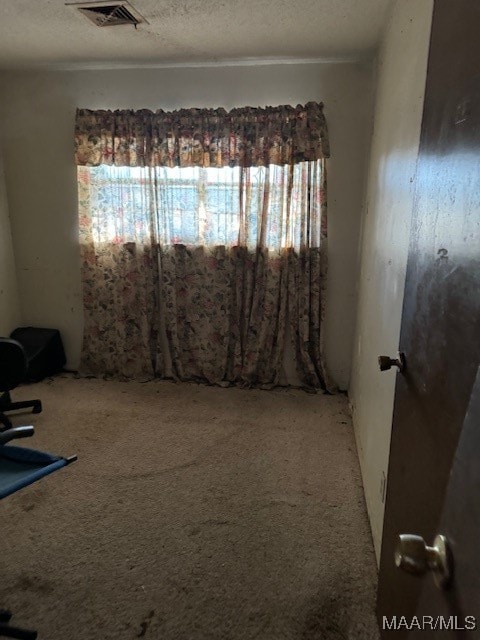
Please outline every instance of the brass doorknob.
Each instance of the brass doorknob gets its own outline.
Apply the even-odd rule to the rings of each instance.
[[[385,371],[390,369],[394,366],[398,367],[399,372],[403,372],[405,368],[406,364],[405,357],[404,353],[399,353],[398,358],[395,359],[388,356],[383,356],[385,355],[378,356],[378,360],[380,371]]]
[[[451,555],[446,538],[442,535],[437,535],[434,540],[433,546],[428,546],[422,537],[412,534],[403,534],[398,537],[397,546],[395,552],[395,563],[397,567],[409,573],[419,576],[423,575],[430,570],[433,574],[434,580],[439,589],[448,587],[452,572],[452,564]]]

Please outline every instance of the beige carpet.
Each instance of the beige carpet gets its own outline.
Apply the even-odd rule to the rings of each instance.
[[[15,424],[35,424],[37,434],[24,445],[63,454],[77,453],[79,461],[0,502],[0,602],[14,610],[16,623],[39,629],[39,640],[132,640],[139,637],[152,640],[332,640],[377,638],[374,610],[376,571],[346,397],[307,394],[298,390],[257,391],[164,382],[128,383],[73,379],[67,376],[14,390],[15,399],[42,398],[44,413],[17,415]]]

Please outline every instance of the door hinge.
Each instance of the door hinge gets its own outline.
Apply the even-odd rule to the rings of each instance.
[[[382,471],[380,487],[380,492],[382,503],[385,503],[386,489],[386,476],[384,471]]]

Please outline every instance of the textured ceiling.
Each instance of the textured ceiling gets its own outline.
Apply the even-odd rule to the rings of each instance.
[[[239,61],[258,59],[356,59],[370,56],[377,45],[392,0],[131,0],[132,4],[150,23],[139,25],[137,29],[129,25],[99,28],[92,24],[74,8],[65,5],[65,0],[0,0],[0,68],[11,68],[39,66],[114,66]]]

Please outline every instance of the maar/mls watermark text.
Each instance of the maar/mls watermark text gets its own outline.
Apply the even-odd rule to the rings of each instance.
[[[429,630],[434,631],[439,630],[477,630],[476,618],[472,616],[459,617],[459,616],[427,616],[414,616],[410,619],[405,616],[393,616],[391,617],[383,616],[382,625],[383,630]]]

